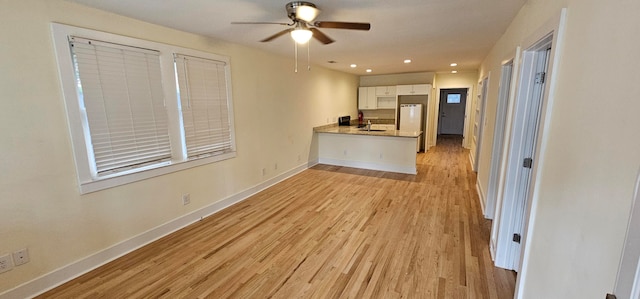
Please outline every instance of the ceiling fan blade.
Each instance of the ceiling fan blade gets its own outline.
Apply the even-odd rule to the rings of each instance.
[[[334,42],[334,40],[330,38],[319,30],[315,28],[310,28],[310,29],[313,33],[313,37],[319,41],[324,44],[329,44]]]
[[[313,24],[315,27],[322,28],[347,29],[360,30],[364,30],[368,31],[371,27],[370,23],[366,23],[346,22],[336,22],[318,21]]]
[[[231,22],[231,24],[269,24],[286,25],[293,25],[288,23],[274,22]]]
[[[286,34],[293,30],[293,28],[288,28],[290,29],[286,29],[277,33],[262,40],[260,41],[263,42],[268,42],[276,38]]]

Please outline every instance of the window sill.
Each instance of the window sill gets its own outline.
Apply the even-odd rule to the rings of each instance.
[[[151,178],[191,168],[236,157],[236,152],[232,152],[224,154],[200,159],[181,162],[166,163],[150,166],[143,170],[137,170],[134,172],[111,175],[102,178],[98,178],[91,181],[79,183],[80,194],[85,194],[123,185]]]

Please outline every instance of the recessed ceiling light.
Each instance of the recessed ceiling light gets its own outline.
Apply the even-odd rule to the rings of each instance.
[[[405,59],[404,62],[406,64],[410,63],[413,61],[410,59]]]
[[[355,64],[351,64],[350,67],[353,68],[357,67],[357,65]]]
[[[454,71],[451,71],[451,73],[455,73],[454,74],[458,72],[456,70],[452,70]]]
[[[367,74],[368,73],[372,72],[372,69],[366,69]]]
[[[457,66],[457,63],[452,63],[449,65],[453,67]]]

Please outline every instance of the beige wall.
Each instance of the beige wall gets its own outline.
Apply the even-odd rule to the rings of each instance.
[[[252,187],[318,157],[312,146],[312,127],[332,122],[339,115],[356,115],[358,77],[329,70],[316,66],[310,71],[293,72],[293,58],[277,56],[248,48],[166,28],[57,0],[1,0],[0,5],[0,36],[2,40],[0,47],[0,169],[0,256],[28,246],[31,257],[30,262],[0,275],[0,293],[196,210]],[[231,60],[237,146],[236,158],[80,196],[78,190],[69,134],[50,31],[52,21],[196,49],[229,56]],[[181,206],[181,193],[191,193],[191,205]],[[262,167],[267,169],[267,176],[262,176]]]
[[[557,63],[556,86],[543,140],[546,144],[540,155],[541,166],[533,199],[533,213],[526,242],[530,247],[525,267],[519,275],[522,298],[604,298],[604,294],[613,290],[627,224],[635,181],[640,165],[640,120],[637,116],[640,106],[637,95],[640,91],[640,62],[637,58],[640,48],[640,24],[637,17],[640,13],[640,1],[621,1],[570,0],[558,1],[529,0],[482,64],[479,78],[491,71],[487,116],[489,120],[480,158],[479,181],[485,191],[488,183],[488,165],[490,158],[494,115],[498,94],[500,62],[514,53],[517,46],[525,46],[524,41],[548,19],[560,13],[561,7],[567,7],[566,33]]]

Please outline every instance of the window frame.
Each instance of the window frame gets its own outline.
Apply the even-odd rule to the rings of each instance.
[[[235,157],[236,151],[232,88],[230,66],[230,57],[176,46],[83,28],[55,23],[51,23],[53,43],[57,60],[62,93],[64,99],[77,174],[80,194],[85,194],[154,177]],[[77,90],[75,73],[68,36],[76,36],[113,43],[155,50],[160,52],[160,60],[162,83],[166,109],[169,122],[169,133],[171,145],[171,161],[141,167],[101,176],[92,176],[91,167],[92,159],[90,155],[91,139],[87,134],[88,130],[83,123],[80,103]],[[225,62],[225,73],[229,124],[232,151],[224,154],[196,159],[187,159],[184,144],[184,133],[181,114],[179,109],[180,101],[178,94],[176,75],[174,64],[174,54],[182,54]]]
[[[447,94],[447,98],[446,100],[447,104],[460,104],[461,102],[461,93],[449,93]],[[452,96],[453,95],[457,95],[457,101],[450,101],[450,96]]]

